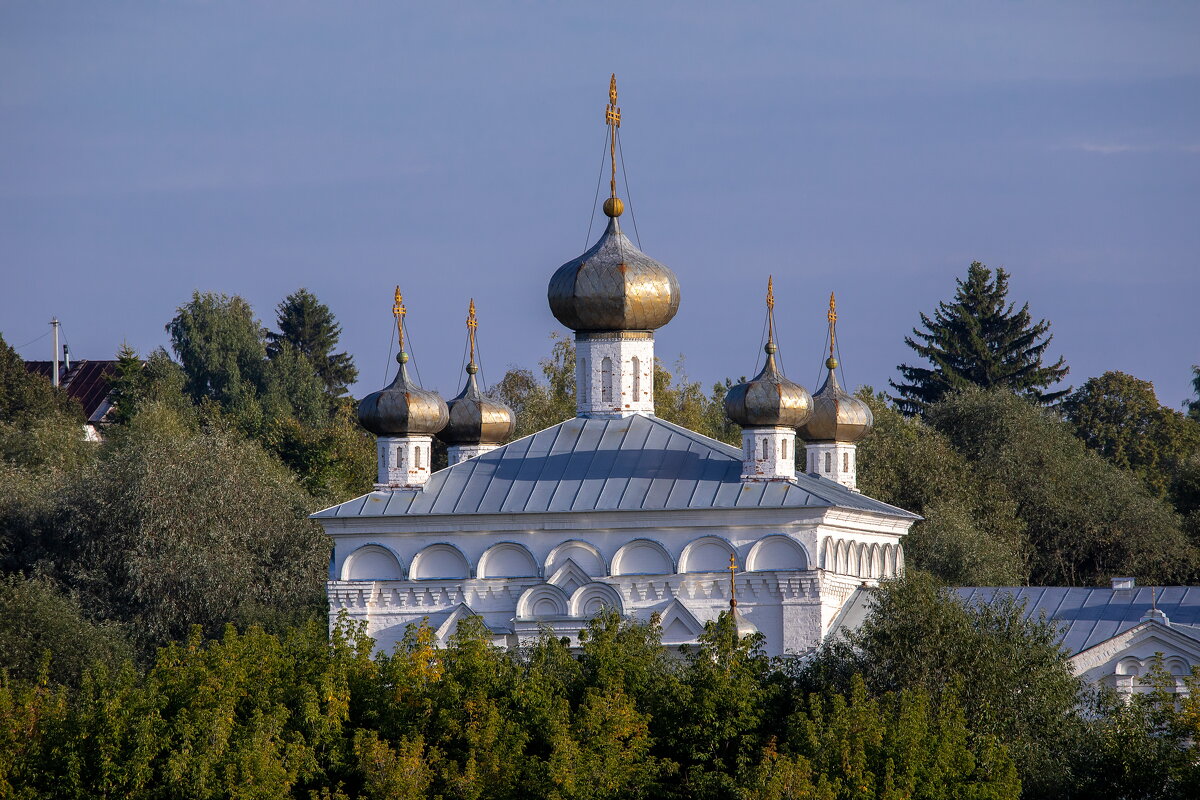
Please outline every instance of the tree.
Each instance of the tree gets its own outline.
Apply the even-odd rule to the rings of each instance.
[[[1028,579],[1028,543],[1016,503],[1000,483],[984,479],[979,470],[955,449],[949,438],[918,417],[905,417],[868,388],[857,394],[873,409],[874,428],[858,446],[859,483],[863,493],[923,516],[904,539],[906,564],[932,573],[948,584],[967,586],[1020,584]]]
[[[267,332],[267,354],[272,360],[284,351],[284,346],[289,345],[308,358],[321,378],[329,397],[340,397],[346,393],[347,386],[356,380],[358,373],[351,356],[344,352],[334,354],[342,330],[329,308],[305,288],[301,288],[281,301],[276,309],[278,332]]]
[[[1033,324],[1027,303],[1015,312],[1015,304],[1007,301],[1009,275],[1002,267],[993,271],[979,262],[972,262],[965,280],[956,279],[957,291],[952,302],[940,302],[932,319],[922,312],[920,316],[924,330],[913,328],[914,337],[905,337],[905,343],[930,364],[929,368],[904,364],[897,367],[905,383],[889,382],[898,393],[893,399],[905,414],[918,414],[950,391],[974,385],[983,388],[1002,387],[1027,396],[1041,404],[1053,404],[1070,390],[1042,391],[1061,381],[1069,371],[1061,357],[1054,364],[1045,365],[1042,359],[1053,337],[1047,334],[1051,325],[1044,319]]]
[[[82,424],[82,416],[78,405],[69,399],[63,391],[57,389],[47,380],[26,370],[24,362],[14,349],[0,335],[0,422],[10,422],[22,417],[31,418],[45,417],[54,413],[74,414]]]
[[[252,405],[262,386],[266,355],[264,331],[247,302],[242,297],[195,291],[190,302],[179,307],[176,315],[166,327],[187,379],[184,390],[198,403],[209,398],[223,408],[236,410],[246,405]]]
[[[993,736],[1007,747],[1031,796],[1054,796],[1054,790],[1071,785],[1069,756],[1083,721],[1077,711],[1083,685],[1073,675],[1053,624],[1044,619],[1024,617],[1024,607],[1007,597],[990,604],[965,605],[927,574],[911,573],[903,579],[883,583],[873,594],[869,613],[860,628],[845,639],[827,642],[801,683],[818,688],[830,684],[844,692],[852,690],[854,674],[861,674],[872,693],[925,691],[936,705],[947,699],[960,704],[975,733]]]
[[[1150,583],[1180,581],[1190,575],[1197,555],[1181,530],[1181,519],[1166,503],[1150,495],[1137,477],[1104,461],[1076,438],[1070,426],[1051,412],[1005,390],[970,390],[954,393],[928,409],[926,419],[951,442],[955,450],[969,462],[981,480],[998,485],[1013,501],[1029,542],[1029,581],[1036,585],[1080,585],[1106,583],[1112,575],[1136,575]]]
[[[1153,495],[1166,498],[1183,462],[1200,450],[1200,423],[1158,403],[1152,384],[1121,372],[1107,372],[1097,378],[1092,378],[1062,402],[1064,416],[1087,447],[1101,455],[1107,461],[1138,476]]]

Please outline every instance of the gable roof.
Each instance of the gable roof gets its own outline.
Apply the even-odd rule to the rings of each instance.
[[[64,363],[60,363],[60,385],[69,397],[79,402],[89,423],[100,422],[111,406],[108,401],[116,371],[117,360],[76,360],[68,369]],[[28,372],[44,377],[48,380],[52,379],[53,361],[25,361],[25,367]]]
[[[1152,592],[1156,595],[1155,606],[1167,616],[1171,627],[1193,637],[1200,637],[1200,587],[1139,587],[1135,589],[1042,587],[964,587],[953,590],[964,601],[990,603],[1009,595],[1026,602],[1025,618],[1034,617],[1043,612],[1058,624],[1063,647],[1073,656],[1139,625],[1152,606]]]
[[[840,507],[907,519],[920,517],[852,491],[831,480],[800,474],[793,481],[746,482],[741,481],[741,450],[652,416],[638,415],[616,419],[574,418],[433,474],[423,489],[377,491],[315,513],[314,518],[520,513],[731,508]]]

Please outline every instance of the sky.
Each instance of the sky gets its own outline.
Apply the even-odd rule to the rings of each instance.
[[[343,328],[341,344],[360,368],[357,396],[383,386],[390,371],[392,286],[403,289],[414,361],[423,384],[452,397],[463,381],[466,303],[477,300],[484,380],[496,381],[509,366],[535,367],[562,328],[548,311],[545,286],[557,266],[582,252],[603,227],[592,215],[601,161],[609,73],[618,73],[628,202],[644,252],[673,268],[683,289],[678,317],[656,334],[658,357],[704,383],[753,373],[759,360],[766,278],[774,274],[782,362],[790,377],[815,391],[821,373],[828,294],[836,291],[845,382],[884,389],[900,363],[918,363],[903,341],[977,260],[1010,272],[1010,299],[1051,323],[1050,359],[1066,358],[1071,386],[1114,369],[1154,382],[1161,402],[1175,408],[1192,395],[1191,366],[1200,362],[1200,2],[673,3],[15,2],[0,3],[0,334],[27,359],[50,358],[49,318],[57,316],[75,358],[111,359],[123,341],[144,353],[169,343],[163,327],[195,290],[241,295],[270,326],[280,299],[304,286],[329,305]]]

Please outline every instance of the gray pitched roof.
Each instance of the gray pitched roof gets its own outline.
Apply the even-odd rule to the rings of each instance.
[[[1148,587],[1125,590],[1105,588],[1025,587],[963,587],[953,590],[965,601],[991,603],[1009,594],[1026,603],[1025,616],[1029,617],[1044,613],[1058,624],[1062,645],[1072,656],[1136,626],[1151,607],[1152,589]],[[1200,637],[1200,587],[1176,587],[1155,587],[1157,608],[1165,613],[1172,628],[1177,628],[1195,638]]]
[[[792,481],[744,483],[740,480],[741,450],[654,417],[639,415],[617,419],[574,418],[433,474],[423,489],[374,492],[315,513],[314,518],[418,515],[524,513],[725,508],[839,507],[916,520],[913,514],[849,490],[827,479],[802,474]]]

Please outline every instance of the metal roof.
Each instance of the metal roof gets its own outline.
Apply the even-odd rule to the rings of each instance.
[[[654,417],[638,415],[616,419],[574,418],[433,474],[423,489],[377,491],[313,514],[315,518],[478,514],[729,508],[841,507],[907,519],[919,519],[915,515],[850,490],[830,480],[803,474],[791,481],[745,482],[741,481],[741,450]]]
[[[1139,624],[1152,606],[1152,592],[1155,596],[1154,605],[1165,614],[1173,628],[1178,628],[1192,637],[1200,637],[1200,613],[1200,587],[1140,587],[1133,589],[1044,587],[963,587],[952,590],[964,601],[991,603],[1009,594],[1026,603],[1025,618],[1034,617],[1042,613],[1058,624],[1062,645],[1072,655],[1082,652]]]
[[[60,362],[60,385],[67,395],[81,404],[86,418],[90,422],[102,421],[103,414],[108,408],[106,401],[112,389],[112,382],[116,377],[117,360],[81,360],[72,361],[69,369],[64,362]],[[53,361],[25,361],[25,367],[28,372],[43,376],[50,381],[53,371]]]

